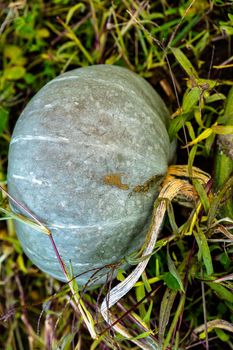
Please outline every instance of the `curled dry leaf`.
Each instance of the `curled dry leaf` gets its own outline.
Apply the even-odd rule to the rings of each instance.
[[[155,203],[150,226],[143,248],[141,250],[141,257],[144,258],[136,267],[125,280],[124,280],[112,289],[109,292],[103,301],[101,308],[101,312],[106,322],[111,325],[114,330],[119,333],[127,339],[129,339],[143,350],[153,350],[158,349],[158,344],[149,336],[144,340],[133,338],[129,331],[119,323],[116,317],[111,313],[110,308],[118,302],[122,297],[128,293],[141,276],[147,265],[154,248],[158,236],[163,223],[164,216],[166,212],[166,204],[167,200],[172,201],[177,195],[184,194],[188,200],[195,199],[196,193],[194,187],[190,184],[189,179],[188,167],[184,166],[174,166],[170,167],[163,183],[162,189]],[[209,176],[200,170],[196,168],[192,172],[192,176],[201,180],[205,183],[209,180]],[[178,179],[180,175],[182,179]]]

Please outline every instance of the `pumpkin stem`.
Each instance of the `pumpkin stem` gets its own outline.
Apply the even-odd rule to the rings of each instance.
[[[139,339],[134,339],[128,330],[118,322],[115,316],[111,313],[110,308],[118,302],[121,298],[127,294],[139,279],[146,267],[153,252],[157,238],[162,227],[167,205],[167,200],[171,201],[176,197],[180,197],[185,198],[189,201],[196,199],[197,194],[193,186],[189,181],[190,176],[189,171],[187,166],[171,166],[168,170],[167,174],[163,182],[163,186],[159,195],[154,205],[150,227],[144,244],[141,250],[141,258],[144,258],[136,267],[125,280],[120,283],[107,293],[107,294],[101,305],[101,312],[103,317],[108,324],[111,325],[114,330],[133,342],[141,349],[146,350],[153,350],[158,349],[158,344],[152,337],[148,336],[144,341]],[[209,180],[209,176],[198,168],[192,168],[192,177],[194,177],[205,183]]]

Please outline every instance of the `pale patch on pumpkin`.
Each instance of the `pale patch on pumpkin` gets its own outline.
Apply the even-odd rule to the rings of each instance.
[[[32,250],[28,248],[27,247],[27,252],[32,256],[36,256],[37,254]]]
[[[98,84],[103,83],[105,85],[110,86],[112,87],[113,85],[118,87],[120,90],[125,91],[126,91],[126,89],[121,85],[115,82],[107,82],[106,80],[98,78],[99,79],[95,79],[91,77],[90,81],[91,80],[93,82],[97,82]],[[47,83],[46,86],[47,86],[54,83],[62,81],[71,80],[81,80],[81,77],[77,75],[78,76],[70,76],[64,77],[57,79],[55,79]],[[137,95],[134,91],[130,91],[136,96]],[[129,91],[127,88],[127,93]]]
[[[35,178],[33,177],[27,177],[19,175],[13,174],[12,177],[17,179],[22,180],[28,181],[35,184],[42,185],[43,183],[43,181]]]
[[[69,76],[67,77],[63,77],[58,79],[54,79],[46,84],[46,86],[50,85],[56,82],[67,80],[81,79],[80,78],[79,76]]]
[[[27,111],[27,114],[28,116],[39,113],[40,115],[42,111],[41,107],[38,108],[35,108],[31,110]],[[42,107],[46,109],[51,109],[55,106],[57,105],[56,101],[55,103],[52,103],[46,104]],[[25,115],[25,109],[22,113],[22,115]],[[19,118],[18,123],[21,123],[21,121]]]
[[[59,143],[62,142],[69,143],[69,139],[64,137],[45,136],[35,135],[26,135],[24,136],[20,136],[16,137],[11,140],[11,145],[18,142],[25,141],[46,141]]]
[[[44,108],[50,108],[54,107],[55,104],[48,104],[44,105]]]

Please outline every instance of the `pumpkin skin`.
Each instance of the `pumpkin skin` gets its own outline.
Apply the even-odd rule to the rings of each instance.
[[[72,70],[59,76],[48,83],[32,98],[17,121],[10,144],[8,172],[8,193],[35,214],[37,218],[51,230],[60,255],[67,266],[71,263],[74,275],[83,274],[76,279],[80,285],[85,284],[94,272],[89,270],[117,262],[141,246],[144,240],[149,218],[162,176],[166,173],[167,167],[174,154],[175,145],[170,143],[166,128],[169,120],[169,115],[164,103],[148,82],[128,69],[109,65],[98,65]],[[33,229],[27,224],[15,221],[16,231],[25,253],[41,270],[62,281],[66,281],[48,236]],[[26,215],[21,208],[11,202],[12,211]],[[105,281],[106,277],[99,277],[108,271],[107,267],[99,273],[97,284]],[[156,180],[149,186],[137,187],[146,183],[152,177]]]

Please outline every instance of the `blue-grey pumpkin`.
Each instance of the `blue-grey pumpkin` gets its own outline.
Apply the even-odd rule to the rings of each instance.
[[[166,172],[169,163],[173,156],[175,145],[170,143],[167,131],[169,114],[161,98],[143,78],[125,68],[108,65],[97,65],[73,70],[59,76],[48,83],[32,98],[17,121],[10,144],[8,174],[8,188],[9,194],[31,211],[42,222],[51,230],[60,255],[67,266],[71,263],[74,275],[83,274],[76,280],[81,284],[85,284],[94,271],[89,271],[118,261],[140,247],[144,240],[148,222],[161,178]],[[64,281],[64,276],[48,236],[22,222],[16,221],[16,232],[26,254],[39,268],[57,279]],[[21,208],[12,202],[11,207],[15,212],[27,215]]]

